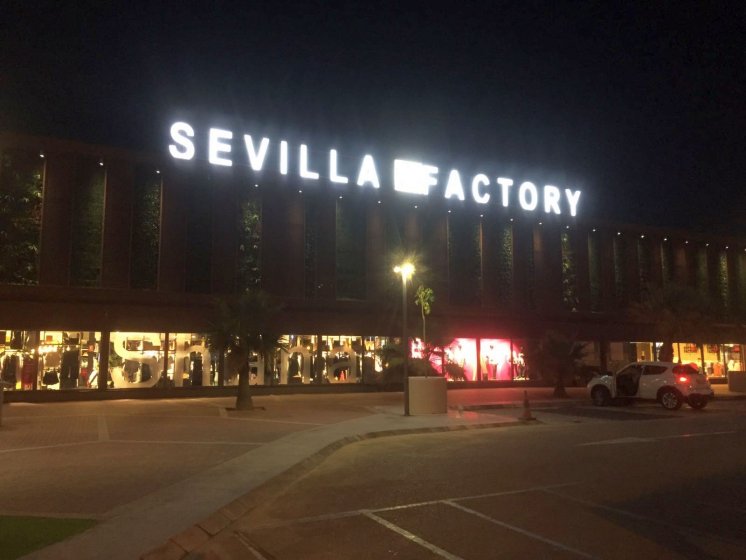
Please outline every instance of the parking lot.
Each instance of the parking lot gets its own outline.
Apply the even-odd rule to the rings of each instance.
[[[258,559],[370,558],[445,559],[544,558],[742,558],[746,540],[743,528],[746,524],[746,451],[741,443],[746,429],[746,405],[737,403],[717,403],[705,412],[685,410],[670,415],[653,406],[601,409],[581,406],[535,412],[546,423],[468,433],[405,436],[362,442],[345,448],[242,521],[210,548],[219,558],[237,558],[251,550]]]

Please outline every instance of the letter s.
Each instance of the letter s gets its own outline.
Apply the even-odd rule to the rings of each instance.
[[[169,151],[173,158],[178,159],[190,160],[195,156],[195,148],[193,143],[189,138],[194,138],[194,129],[188,124],[184,122],[176,122],[171,126],[170,131],[171,137],[176,144],[169,144]],[[183,147],[180,150],[178,146]]]

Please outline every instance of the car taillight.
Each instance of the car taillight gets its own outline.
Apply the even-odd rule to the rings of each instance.
[[[682,383],[686,383],[690,380],[685,376],[680,376],[678,379],[679,382]]]

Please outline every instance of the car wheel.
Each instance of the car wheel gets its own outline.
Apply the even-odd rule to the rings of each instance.
[[[683,399],[679,392],[671,388],[662,390],[659,396],[659,400],[661,404],[665,409],[670,410],[678,410],[682,405]]]
[[[598,386],[593,389],[591,393],[592,400],[595,406],[607,406],[611,400],[611,396],[609,391],[606,387]]]
[[[699,410],[705,408],[708,403],[708,399],[705,395],[693,394],[688,397],[688,401],[689,406],[693,409]]]

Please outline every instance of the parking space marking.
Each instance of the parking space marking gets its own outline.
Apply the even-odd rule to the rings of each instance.
[[[738,431],[720,431],[716,432],[704,432],[681,434],[667,436],[651,437],[625,437],[578,444],[576,446],[580,447],[585,446],[610,445],[622,444],[645,443],[651,443],[662,440],[681,439],[686,439],[698,437],[721,435],[729,435],[736,434]]]
[[[450,500],[443,500],[442,503],[472,515],[508,530],[515,532],[553,547],[578,556],[589,559],[596,560],[596,557],[574,548],[565,545],[559,542],[541,536],[541,535],[525,530],[518,527],[498,520],[473,509],[465,507]]]
[[[515,490],[510,490],[498,492],[475,495],[431,500],[380,508],[367,508],[305,517],[256,525],[252,529],[270,529],[290,526],[295,524],[310,523],[333,520],[362,515],[369,513],[389,512],[413,508],[439,504],[449,500],[454,502],[468,500],[484,498],[504,496],[550,489],[554,489],[577,485],[578,483],[573,482],[551,485],[547,485]]]
[[[710,533],[703,531],[695,526],[690,526],[677,523],[670,523],[657,518],[650,517],[625,510],[564,494],[552,489],[542,489],[541,491],[593,508],[605,510],[616,514],[648,523],[653,523],[670,529],[677,533],[682,533],[682,531],[688,531],[709,538],[719,540],[723,542],[737,546],[743,546],[743,541],[739,542],[720,535]]]
[[[105,415],[98,415],[97,419],[98,439],[100,441],[110,441],[110,436],[106,419]]]
[[[688,438],[708,436],[721,435],[728,435],[737,433],[737,431],[720,431],[716,432],[703,432],[695,433],[681,434],[669,436],[662,436],[655,439],[661,440],[668,439],[684,439]]]
[[[463,558],[452,554],[406,530],[380,517],[369,511],[363,511],[363,515],[387,528],[392,531],[423,547],[437,555],[448,560],[464,560]]]
[[[172,440],[138,440],[118,439],[108,440],[114,443],[152,444],[174,444],[197,445],[241,445],[258,446],[265,445],[267,442],[253,442],[231,441],[221,441],[217,440],[211,441]]]
[[[318,427],[319,426],[327,426],[331,424],[307,422],[300,421],[280,420],[267,419],[251,418],[235,416],[228,416],[228,420],[234,420],[250,422],[256,422],[275,423],[282,424],[301,425]]]
[[[97,440],[89,440],[91,441],[75,442],[66,443],[47,445],[41,446],[25,447],[4,449],[0,449],[0,454],[15,452],[26,451],[32,451],[50,449],[69,447],[77,446],[94,444],[98,444],[100,442]]]

